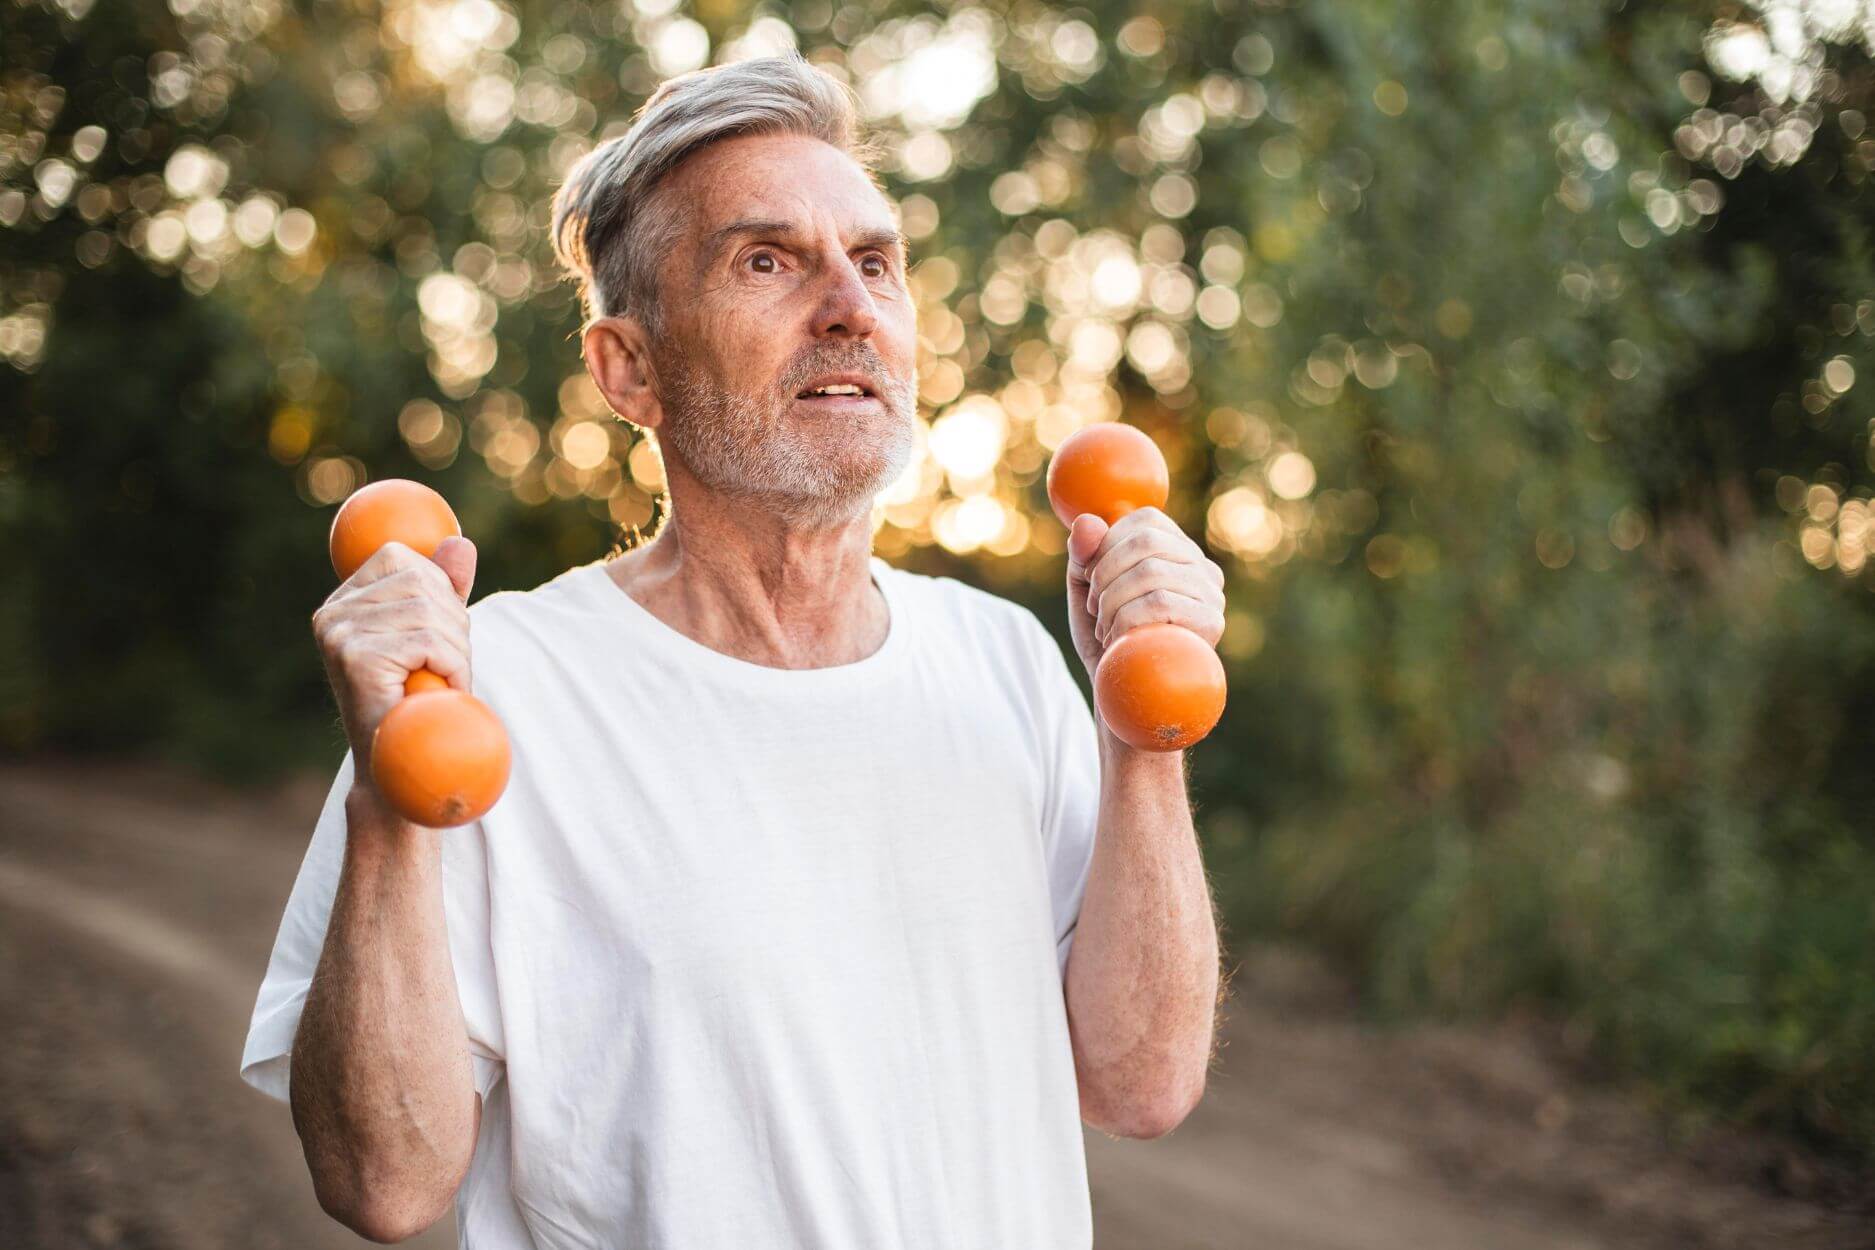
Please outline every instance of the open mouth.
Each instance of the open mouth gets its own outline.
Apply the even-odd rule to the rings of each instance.
[[[818,388],[801,392],[796,396],[797,402],[832,411],[848,408],[855,408],[880,403],[879,399],[872,391],[858,384],[836,384],[828,388]]]

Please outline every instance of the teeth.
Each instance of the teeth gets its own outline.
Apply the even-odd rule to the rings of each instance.
[[[813,395],[832,394],[847,394],[860,395],[864,394],[862,388],[849,384],[836,384],[828,386],[816,388],[808,393]]]

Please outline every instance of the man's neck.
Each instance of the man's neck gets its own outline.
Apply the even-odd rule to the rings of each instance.
[[[871,523],[867,511],[832,526],[791,522],[746,502],[725,500],[693,489],[677,499],[656,540],[610,561],[606,572],[622,590],[664,623],[705,646],[736,658],[770,667],[800,669],[844,665],[862,660],[882,646],[890,627],[888,607],[870,579]]]

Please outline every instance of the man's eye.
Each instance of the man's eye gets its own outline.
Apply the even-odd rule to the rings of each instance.
[[[869,276],[882,277],[890,276],[892,270],[891,262],[882,253],[871,253],[862,259],[862,264],[870,263],[879,267]],[[771,266],[778,263],[775,255],[771,250],[763,249],[749,253],[744,260],[744,264],[753,264],[759,261],[768,261]],[[764,273],[773,273],[778,271],[772,267],[757,271]]]

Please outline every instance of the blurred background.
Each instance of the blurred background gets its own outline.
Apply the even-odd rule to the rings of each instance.
[[[1229,572],[1230,707],[1189,761],[1201,837],[1236,969],[1221,1063],[1201,1112],[1161,1142],[1089,1141],[1099,1247],[1869,1245],[1875,1134],[1875,520],[1875,3],[1859,0],[1624,3],[1620,0],[1171,0],[1150,4],[776,0],[0,0],[0,988],[17,1020],[0,1064],[0,1239],[11,1245],[356,1244],[317,1212],[285,1109],[237,1082],[239,1041],[298,859],[344,745],[307,622],[334,582],[324,543],[334,506],[367,480],[413,476],[444,492],[481,550],[476,594],[530,586],[654,531],[665,507],[656,442],[611,414],[579,366],[575,291],[554,268],[545,232],[551,190],[669,74],[793,47],[853,85],[891,154],[882,173],[913,247],[924,413],[916,464],[878,500],[876,550],[901,567],[956,576],[1032,606],[1062,639],[1063,537],[1040,484],[1049,452],[1082,423],[1119,418],[1149,431],[1173,466],[1172,514]]]

